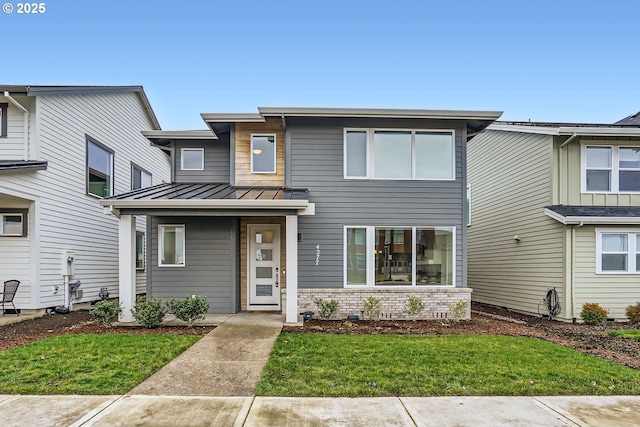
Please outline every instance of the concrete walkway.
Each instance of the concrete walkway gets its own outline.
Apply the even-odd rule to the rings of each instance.
[[[213,396],[254,396],[257,384],[275,341],[283,326],[284,315],[269,313],[241,313],[225,316],[215,329],[131,391],[131,394],[144,395]]]
[[[172,427],[218,427],[233,426],[237,427],[336,426],[392,426],[485,427],[518,426],[525,427],[560,426],[626,427],[637,426],[640,398],[635,396],[523,397],[349,398],[232,397],[192,396],[148,396],[134,395],[112,396],[0,396],[0,418],[4,427],[84,426],[101,427],[135,426]]]

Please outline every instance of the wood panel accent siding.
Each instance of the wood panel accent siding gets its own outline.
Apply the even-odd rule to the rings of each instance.
[[[468,229],[468,284],[473,289],[472,300],[530,313],[538,313],[538,304],[545,296],[548,289],[556,287],[562,304],[566,303],[564,268],[565,227],[544,214],[544,207],[552,202],[552,137],[543,135],[496,131],[487,131],[468,142],[468,181],[472,189],[471,225]],[[567,312],[564,307],[560,317],[566,318]],[[519,236],[519,242],[514,239],[515,234]]]
[[[267,119],[266,123],[237,123],[235,129],[235,185],[240,186],[285,186],[285,134],[281,119]],[[259,133],[272,134],[276,134],[276,174],[259,174],[251,172],[251,134],[261,134]]]

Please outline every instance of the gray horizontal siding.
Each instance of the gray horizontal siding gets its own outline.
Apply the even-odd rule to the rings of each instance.
[[[463,160],[462,123],[426,121],[374,121],[368,120],[322,122],[288,121],[288,131],[291,138],[291,161],[290,178],[292,187],[309,189],[309,200],[316,205],[315,216],[301,216],[299,220],[299,231],[303,233],[303,239],[299,244],[299,287],[304,288],[339,288],[343,286],[343,234],[345,225],[376,226],[456,226],[456,286],[463,286]],[[455,181],[352,180],[343,178],[343,127],[357,127],[421,129],[455,129],[456,161]],[[320,260],[316,266],[316,245],[320,245]]]
[[[152,217],[151,234],[150,267],[151,273],[148,287],[150,294],[161,299],[182,298],[195,294],[207,297],[210,305],[209,313],[235,313],[238,309],[237,293],[239,289],[237,259],[239,251],[238,240],[238,223],[236,219],[229,218],[187,217]],[[186,240],[185,267],[158,267],[158,224],[184,224]]]
[[[175,156],[175,183],[230,183],[230,148],[228,134],[221,134],[220,140],[212,141],[184,141],[178,140],[174,142]],[[200,171],[186,170],[181,170],[181,148],[204,148],[205,152],[204,165],[204,170]]]

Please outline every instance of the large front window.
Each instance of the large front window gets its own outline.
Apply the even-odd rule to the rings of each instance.
[[[583,192],[630,193],[640,192],[640,147],[606,146],[584,146],[583,151]]]
[[[455,282],[455,227],[382,227],[362,226],[362,227],[345,227],[345,286],[453,286]]]
[[[114,152],[105,146],[91,138],[87,137],[87,193],[99,197],[110,197],[113,193],[113,188]]]
[[[185,225],[159,225],[159,266],[185,266]]]
[[[631,273],[636,274],[640,273],[640,233],[633,231],[606,229],[596,229],[596,272],[602,274],[627,274]]]
[[[344,147],[344,178],[435,180],[454,180],[454,156],[454,131],[400,130],[348,129],[345,132]]]

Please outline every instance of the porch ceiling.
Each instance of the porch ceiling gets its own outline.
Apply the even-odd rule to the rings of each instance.
[[[29,171],[46,170],[48,165],[47,161],[16,160],[15,160],[4,160],[0,162],[0,173],[9,173],[23,171]]]
[[[104,199],[100,201],[102,206],[117,209],[160,209],[164,208],[181,209],[305,209],[309,206],[308,195],[308,190],[277,187],[238,187],[227,184],[167,183],[141,189]]]

